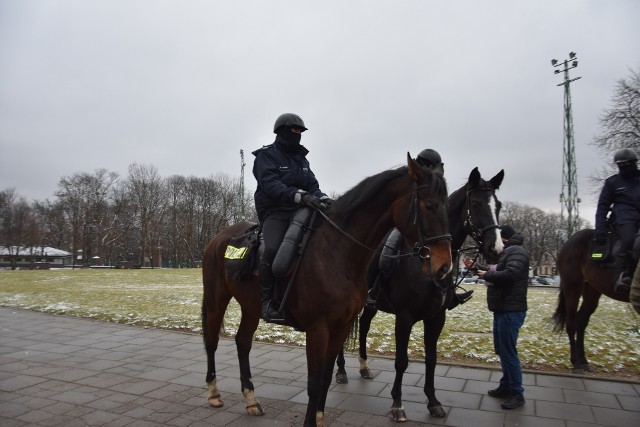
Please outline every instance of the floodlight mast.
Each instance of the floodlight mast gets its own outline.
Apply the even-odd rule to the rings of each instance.
[[[579,204],[581,201],[578,196],[577,175],[573,129],[572,108],[570,88],[570,83],[581,78],[581,77],[570,79],[569,74],[569,70],[577,67],[578,63],[576,54],[570,51],[569,58],[561,62],[554,59],[550,60],[553,67],[565,67],[562,69],[556,69],[553,73],[558,74],[564,71],[564,81],[556,86],[564,86],[564,119],[563,152],[562,189],[560,196],[561,210],[561,225],[567,233],[566,239],[576,232],[579,225]]]

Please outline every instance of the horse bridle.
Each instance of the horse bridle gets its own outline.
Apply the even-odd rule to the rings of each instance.
[[[472,219],[471,210],[471,201],[470,196],[472,192],[477,191],[489,191],[492,197],[495,197],[495,190],[491,188],[480,188],[476,189],[472,189],[467,191],[466,202],[466,218],[464,223],[464,227],[467,234],[471,236],[478,245],[480,249],[484,243],[482,239],[485,232],[490,230],[499,228],[499,224],[493,224],[485,227],[481,229],[475,225]]]
[[[418,190],[428,187],[426,184],[418,185],[414,180],[413,185],[412,199],[409,208],[413,210],[414,224],[417,228],[419,241],[414,244],[413,252],[414,252],[423,259],[430,259],[431,254],[431,250],[428,244],[444,240],[451,240],[452,238],[450,233],[440,235],[429,238],[424,238],[424,233],[422,227],[422,223],[419,219],[419,211]]]

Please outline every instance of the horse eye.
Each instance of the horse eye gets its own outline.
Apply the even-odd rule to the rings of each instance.
[[[424,203],[425,209],[430,210],[434,210],[434,203],[429,201],[425,201]]]

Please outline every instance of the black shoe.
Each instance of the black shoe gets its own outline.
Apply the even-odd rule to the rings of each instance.
[[[627,294],[627,296],[630,292],[631,282],[631,278],[627,276],[625,276],[623,271],[617,279],[615,284],[614,291],[617,293],[623,294]]]
[[[462,304],[466,302],[470,299],[472,298],[472,294],[474,293],[474,290],[470,290],[460,294],[456,294],[456,298],[458,299],[460,304]]]
[[[522,394],[515,392],[513,392],[502,404],[501,402],[501,407],[504,409],[514,409],[519,407],[525,404],[525,400]]]
[[[376,308],[376,301],[370,293],[367,293],[367,298],[365,304],[366,307],[371,308]]]
[[[495,389],[489,390],[487,394],[490,396],[498,398],[506,398],[511,396],[512,392],[509,388],[505,387],[501,384],[499,387]]]
[[[267,322],[274,323],[282,323],[284,320],[284,314],[273,307],[272,302],[273,301],[269,301],[262,304],[262,319]]]

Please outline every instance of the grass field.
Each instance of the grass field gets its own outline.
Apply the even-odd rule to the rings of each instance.
[[[141,270],[60,270],[38,271],[0,271],[0,305],[127,324],[197,332],[201,331],[200,312],[202,292],[201,269],[147,269]],[[585,341],[587,356],[598,375],[640,379],[640,317],[626,304],[602,297],[598,311],[592,316]],[[441,361],[497,366],[499,361],[493,351],[491,328],[492,317],[486,307],[486,293],[483,285],[471,285],[466,288],[475,290],[474,296],[469,302],[448,313],[445,327],[438,346]],[[529,311],[519,339],[519,354],[524,368],[539,370],[569,372],[568,339],[565,333],[558,334],[552,331],[550,320],[556,305],[557,288],[530,288],[528,297]],[[394,354],[393,317],[380,312],[374,319],[369,337],[369,354]],[[271,342],[304,345],[306,336],[286,327],[261,322],[255,336],[256,340]],[[240,309],[233,300],[225,318],[225,334],[232,337],[239,323]],[[422,359],[422,324],[414,325],[409,351],[411,358]]]

